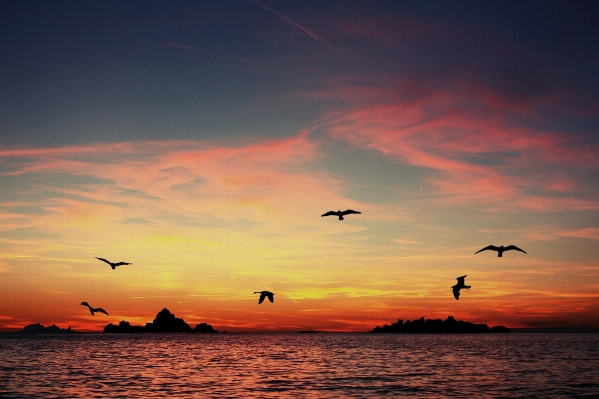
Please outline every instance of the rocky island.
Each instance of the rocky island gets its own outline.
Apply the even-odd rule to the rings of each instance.
[[[485,324],[477,324],[465,321],[457,320],[452,316],[448,316],[446,320],[436,319],[424,319],[424,317],[412,321],[408,320],[404,322],[400,319],[395,323],[381,327],[377,325],[372,331],[372,333],[506,333],[510,330],[503,326],[495,326],[490,328]]]
[[[23,331],[19,331],[19,333],[28,334],[76,334],[77,332],[73,330],[69,327],[66,329],[58,327],[54,324],[48,327],[45,327],[39,323],[31,324],[24,327]]]
[[[187,332],[210,333],[217,333],[218,331],[213,329],[211,325],[204,323],[197,324],[195,328],[192,329],[182,318],[177,318],[167,309],[165,308],[159,312],[153,322],[148,323],[144,326],[131,326],[129,322],[125,321],[122,321],[117,325],[110,323],[102,330],[106,333],[138,333]]]

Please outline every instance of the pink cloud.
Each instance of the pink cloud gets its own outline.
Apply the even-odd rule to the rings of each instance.
[[[586,239],[599,240],[599,228],[588,228],[584,229],[571,231],[567,231],[558,233],[560,236],[573,237],[581,238]]]
[[[481,201],[490,203],[512,201],[522,208],[531,208],[538,211],[568,209],[597,209],[596,200],[582,197],[575,190],[580,184],[578,170],[599,170],[599,160],[594,149],[577,143],[569,135],[534,130],[523,125],[513,126],[509,121],[509,113],[524,113],[528,111],[499,102],[500,94],[488,95],[488,91],[468,85],[467,89],[456,91],[445,89],[422,89],[422,85],[414,82],[395,86],[395,99],[391,100],[390,89],[381,89],[385,103],[379,104],[367,100],[361,103],[351,98],[361,98],[362,89],[352,85],[347,91],[336,89],[334,95],[349,96],[350,110],[344,113],[335,112],[322,125],[333,138],[344,140],[357,147],[376,150],[396,162],[426,167],[443,173],[442,177],[428,177],[429,181],[442,193],[459,201]],[[370,99],[377,89],[364,88],[365,96]],[[556,175],[551,174],[555,168],[570,167],[570,173],[563,170]],[[533,195],[529,191],[533,188],[543,190],[544,194]],[[555,197],[550,192],[559,192],[570,197]],[[535,104],[531,103],[526,108],[534,109]],[[549,97],[541,101],[553,101]]]
[[[312,167],[312,162],[320,157],[317,141],[309,139],[307,131],[293,137],[275,140],[257,140],[236,146],[226,146],[213,142],[152,142],[105,144],[47,149],[1,149],[0,161],[8,162],[18,157],[19,162],[12,164],[14,170],[4,175],[47,174],[63,174],[93,177],[101,181],[86,185],[84,179],[76,185],[57,186],[40,178],[35,186],[25,188],[33,192],[52,193],[51,197],[39,202],[29,199],[28,203],[33,206],[38,205],[55,212],[46,218],[99,216],[105,214],[107,207],[127,206],[157,212],[196,213],[199,203],[202,207],[202,213],[227,219],[248,218],[248,208],[258,218],[268,210],[281,217],[302,218],[301,212],[312,212],[324,197],[333,202],[343,202],[350,206],[356,206],[352,201],[341,201],[341,188],[335,178]],[[295,209],[294,213],[286,215],[288,209]],[[26,217],[21,223],[30,223]],[[6,213],[5,220],[12,216]],[[164,207],[168,202],[170,209]]]

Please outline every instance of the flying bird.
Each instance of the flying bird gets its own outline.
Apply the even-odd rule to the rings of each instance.
[[[470,286],[466,286],[465,283],[465,279],[467,275],[460,277],[457,278],[458,284],[455,285],[451,287],[453,290],[453,294],[457,301],[458,299],[459,301],[460,291],[463,288],[469,289],[472,287]]]
[[[254,292],[254,294],[259,293],[261,294],[259,300],[258,304],[261,304],[267,296],[271,303],[274,303],[274,293],[267,291],[261,291],[259,292]]]
[[[104,309],[100,308],[93,308],[86,302],[82,302],[81,305],[86,306],[88,307],[93,317],[94,315],[94,313],[96,312],[105,313],[103,314],[109,315]]]
[[[112,267],[113,271],[117,266],[127,265],[131,265],[132,263],[123,262],[113,263],[103,258],[96,257],[96,259],[98,259],[108,264]]]
[[[474,254],[487,250],[493,250],[498,252],[498,257],[502,257],[502,255],[504,251],[515,250],[522,252],[526,254],[527,253],[523,250],[513,245],[510,245],[506,247],[502,246],[498,247],[491,245],[490,245],[486,247],[482,249],[481,249]]]
[[[339,217],[339,220],[344,220],[343,216],[345,215],[352,214],[361,214],[361,212],[356,211],[349,209],[348,209],[344,211],[330,211],[322,215],[321,216],[321,217],[334,215]]]

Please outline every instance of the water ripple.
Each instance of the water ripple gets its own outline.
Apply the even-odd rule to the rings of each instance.
[[[159,398],[170,397],[185,398],[219,396],[246,398],[305,397],[375,397],[406,396],[434,398],[465,396],[495,398],[568,398],[599,397],[599,335],[585,334],[411,335],[333,334],[231,334],[203,335],[175,334],[43,336],[30,336],[0,335],[0,397],[7,398]]]

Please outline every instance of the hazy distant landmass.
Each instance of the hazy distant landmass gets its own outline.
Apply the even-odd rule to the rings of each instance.
[[[18,333],[31,334],[76,334],[77,332],[73,330],[69,327],[66,329],[58,327],[54,324],[48,327],[45,327],[39,323],[36,323],[25,326],[23,330]]]
[[[436,319],[424,319],[424,317],[412,321],[408,320],[404,322],[400,319],[395,323],[381,327],[377,325],[372,331],[372,333],[508,333],[509,329],[503,326],[495,326],[490,328],[485,324],[477,324],[465,321],[457,320],[452,316],[448,316],[446,320]]]
[[[519,328],[513,328],[509,330],[516,333],[561,333],[559,334],[568,333],[599,333],[599,328],[589,327],[553,327]]]
[[[117,325],[110,323],[102,330],[106,333],[140,333],[147,332],[151,333],[158,332],[187,332],[210,333],[217,333],[218,331],[212,328],[212,326],[206,323],[197,324],[195,328],[192,329],[182,318],[177,318],[167,309],[165,308],[157,314],[155,319],[150,323],[148,323],[144,326],[131,326],[129,322],[126,321],[122,321]]]

